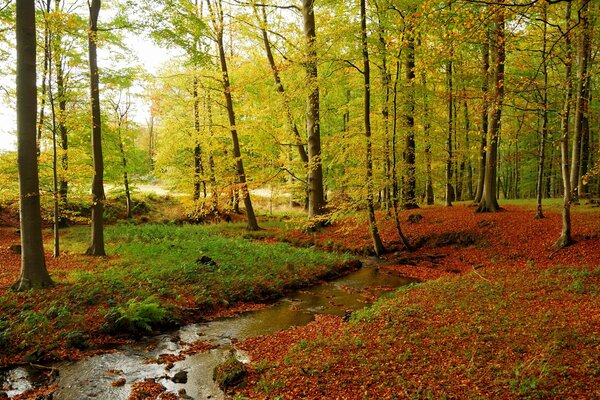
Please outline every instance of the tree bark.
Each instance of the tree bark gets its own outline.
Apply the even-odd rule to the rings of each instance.
[[[536,212],[535,219],[540,219],[544,218],[542,205],[543,189],[544,166],[545,162],[546,140],[548,133],[548,65],[546,57],[547,57],[547,5],[544,1],[543,6],[543,30],[542,67],[543,79],[544,79],[542,91],[542,125],[538,161],[536,188]]]
[[[307,47],[305,63],[306,77],[306,83],[309,90],[309,94],[307,98],[307,117],[306,121],[308,140],[308,157],[309,161],[308,172],[309,200],[309,210],[308,215],[310,219],[325,213],[325,201],[323,183],[323,178],[320,131],[320,111],[319,90],[317,66],[316,35],[316,29],[314,11],[314,0],[302,0],[302,10],[304,33]]]
[[[584,140],[584,121],[589,111],[589,106],[588,102],[589,98],[588,77],[588,66],[591,55],[591,44],[590,25],[588,8],[589,6],[589,0],[581,0],[579,10],[581,29],[582,33],[578,48],[577,93],[577,97],[575,115],[575,127],[573,140],[570,176],[570,183],[574,198],[572,200],[577,201],[579,197],[578,189],[581,183],[582,151],[582,144]]]
[[[196,75],[193,80],[193,104],[194,126],[194,135],[195,133],[194,142],[194,185],[193,200],[197,202],[200,198],[202,186],[203,187],[204,197],[206,197],[206,184],[203,179],[204,173],[204,169],[202,159],[202,150],[200,142],[201,131],[200,120],[200,106],[199,83],[199,79]]]
[[[360,0],[361,32],[361,38],[363,62],[364,90],[364,120],[366,144],[366,166],[367,206],[369,226],[375,254],[379,256],[383,254],[385,250],[378,231],[377,223],[374,209],[373,192],[373,173],[372,152],[370,111],[371,106],[370,87],[370,66],[367,39],[366,22],[366,0]]]
[[[499,7],[496,11],[494,17],[494,41],[492,45],[492,58],[494,63],[493,84],[493,96],[492,107],[489,117],[488,149],[486,156],[486,168],[482,198],[477,211],[480,212],[495,212],[500,210],[497,200],[497,160],[502,108],[504,95],[505,41],[505,8]]]
[[[447,136],[446,149],[447,153],[446,166],[445,204],[445,206],[452,206],[452,202],[454,199],[454,190],[452,185],[453,161],[453,132],[454,128],[453,117],[454,113],[453,108],[453,64],[452,59],[449,59],[446,64],[446,79],[447,101]]]
[[[481,81],[482,98],[481,113],[481,127],[480,136],[481,134],[480,148],[478,181],[474,203],[480,204],[483,193],[484,182],[485,178],[486,160],[487,137],[488,131],[488,115],[489,75],[489,39],[486,33],[486,40],[482,47]]]
[[[92,142],[93,156],[94,176],[92,186],[92,206],[91,229],[91,242],[86,252],[86,255],[97,256],[105,256],[103,224],[103,216],[105,196],[103,182],[104,165],[103,161],[101,127],[101,117],[99,87],[99,74],[97,62],[97,25],[101,4],[101,0],[91,0],[91,4],[88,0],[89,14],[89,29],[88,33],[90,80],[92,123]]]
[[[425,143],[425,150],[424,148],[426,163],[426,205],[434,205],[434,195],[432,179],[432,165],[431,142],[430,133],[431,129],[430,116],[431,118],[430,112],[427,88],[427,81],[424,69],[421,73],[421,77],[423,96],[423,128]]]
[[[237,179],[240,185],[241,193],[244,203],[247,220],[247,229],[255,231],[260,229],[255,215],[249,191],[241,153],[236,124],[236,120],[231,92],[231,88],[224,46],[223,33],[223,28],[224,18],[220,0],[217,0],[214,8],[209,0],[207,2],[213,23],[215,32],[219,58],[223,81],[223,91],[226,102],[226,106],[233,145],[233,155],[235,162]]]
[[[412,209],[419,208],[416,199],[416,157],[415,126],[414,114],[415,110],[414,79],[415,81],[415,44],[412,32],[407,32],[406,67],[407,101],[405,115],[405,124],[407,131],[405,139],[404,161],[405,165],[404,182],[402,194],[402,208],[407,209]]]
[[[17,80],[17,136],[18,164],[20,199],[20,229],[22,250],[21,257],[21,272],[18,280],[12,288],[18,291],[52,286],[53,284],[46,268],[42,236],[42,229],[38,169],[36,131],[37,89],[36,84],[36,41],[35,18],[35,0],[18,0],[16,4]]]
[[[565,37],[566,58],[565,69],[565,98],[563,108],[561,115],[561,139],[560,143],[561,155],[561,169],[564,189],[563,198],[562,221],[562,228],[561,235],[555,244],[556,247],[563,248],[573,243],[571,232],[571,219],[570,214],[571,198],[572,194],[571,189],[568,157],[569,145],[569,124],[572,93],[572,53],[570,36],[571,18],[571,2],[567,2],[566,8]]]

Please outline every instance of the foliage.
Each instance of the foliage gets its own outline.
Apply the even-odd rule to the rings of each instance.
[[[151,331],[155,327],[161,324],[164,320],[166,316],[166,311],[161,305],[157,298],[153,296],[149,296],[141,301],[134,299],[128,300],[126,304],[111,309],[105,317],[107,321],[107,325],[105,325],[105,330],[112,332],[126,331],[136,333],[136,332]]]

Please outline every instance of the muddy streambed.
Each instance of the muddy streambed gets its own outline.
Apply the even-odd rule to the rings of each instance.
[[[243,362],[248,360],[245,354],[233,349],[232,342],[262,335],[267,335],[290,327],[305,325],[312,321],[317,314],[330,314],[343,315],[350,310],[361,309],[386,293],[398,287],[408,284],[412,281],[380,272],[366,261],[365,266],[357,271],[338,279],[299,291],[263,309],[244,313],[238,316],[189,325],[171,333],[142,339],[133,344],[121,347],[116,352],[90,357],[74,363],[58,363],[51,366],[57,373],[51,382],[59,386],[52,400],[116,399],[128,399],[133,383],[151,379],[166,387],[168,392],[181,393],[183,388],[189,399],[223,399],[224,395],[212,380],[213,368],[232,354]],[[47,371],[22,367],[5,372],[0,378],[4,383],[0,389],[13,396],[39,385],[48,384]],[[215,345],[214,349],[193,355],[174,363],[169,371],[164,364],[148,363],[148,359],[156,358],[164,354],[178,354],[186,348],[186,343],[193,343],[199,341],[207,341]],[[182,371],[187,374],[185,383],[176,383],[172,380],[178,372],[182,375]],[[126,380],[123,386],[112,385],[117,379]]]

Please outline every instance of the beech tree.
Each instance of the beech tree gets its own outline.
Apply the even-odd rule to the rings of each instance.
[[[96,256],[105,256],[104,239],[103,217],[105,197],[103,180],[104,170],[104,165],[102,147],[102,137],[101,116],[99,88],[99,73],[97,61],[97,47],[98,19],[101,6],[101,0],[92,0],[88,2],[89,14],[89,29],[88,34],[89,56],[90,82],[90,90],[92,122],[92,142],[94,174],[92,186],[92,206],[91,229],[91,242],[86,252],[87,255]]]
[[[500,209],[497,199],[496,190],[498,147],[504,92],[505,47],[505,8],[501,6],[495,10],[494,17],[494,26],[492,36],[492,45],[493,77],[492,81],[493,85],[491,108],[489,114],[488,135],[486,157],[486,167],[482,197],[477,210],[479,212],[495,212]]]
[[[306,56],[304,62],[306,73],[306,84],[309,89],[309,93],[307,99],[306,128],[308,137],[308,161],[309,212],[308,215],[310,219],[325,213],[325,200],[323,184],[323,170],[321,150],[320,111],[320,99],[318,79],[316,29],[314,10],[314,0],[302,0],[302,12],[304,32],[306,43]]]
[[[364,124],[366,144],[366,178],[367,200],[367,209],[369,225],[375,254],[379,256],[384,253],[385,250],[379,234],[374,208],[373,195],[373,168],[372,155],[371,132],[371,121],[370,117],[371,109],[370,68],[369,56],[367,39],[366,16],[366,0],[360,0],[361,41],[363,61],[364,93]]]
[[[20,229],[22,250],[21,255],[21,272],[20,277],[13,287],[17,291],[53,286],[53,283],[46,268],[42,237],[42,227],[38,170],[36,131],[37,92],[36,83],[36,41],[35,18],[35,0],[19,0],[16,4],[17,79],[17,113],[18,163],[20,203]]]
[[[223,94],[224,94],[229,125],[233,146],[233,156],[235,164],[237,178],[239,182],[246,213],[248,228],[250,230],[258,230],[260,229],[255,215],[247,183],[247,179],[241,154],[235,114],[231,91],[231,87],[224,43],[224,14],[221,0],[216,0],[213,4],[210,0],[206,0],[209,10],[216,42],[220,67],[222,75]]]

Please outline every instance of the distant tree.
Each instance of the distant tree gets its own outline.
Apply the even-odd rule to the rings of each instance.
[[[105,197],[103,180],[104,170],[104,165],[102,147],[101,115],[99,90],[99,73],[97,61],[97,47],[98,19],[101,6],[101,0],[88,0],[89,16],[89,29],[88,33],[89,55],[90,81],[92,124],[92,142],[94,174],[92,186],[92,206],[91,229],[91,242],[86,252],[87,255],[98,256],[105,256],[103,221],[103,216]]]
[[[18,291],[52,286],[53,284],[46,268],[42,234],[36,136],[37,93],[36,82],[36,41],[35,18],[35,0],[20,0],[16,2],[17,80],[17,117],[18,159],[20,206],[20,226],[22,250],[21,259],[21,274],[19,279],[12,287]]]

